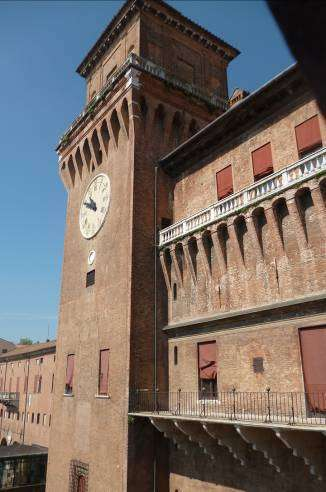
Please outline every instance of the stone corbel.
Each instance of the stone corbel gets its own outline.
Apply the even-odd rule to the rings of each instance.
[[[59,174],[66,190],[69,190],[70,188],[71,187],[69,181],[68,183],[68,178],[67,174],[68,170],[67,169],[67,165],[65,161],[61,162],[60,157],[59,159]]]
[[[171,276],[170,278],[171,273],[171,271],[169,276],[165,253],[164,251],[160,251],[160,258],[161,266],[163,273],[163,275],[165,280],[166,286],[168,293],[170,293],[171,289]]]
[[[90,138],[88,138],[88,142],[91,155],[90,170],[91,172],[92,168],[92,163],[96,169],[98,166],[95,154],[93,147],[92,139],[90,135]],[[92,134],[93,136],[93,133]]]
[[[275,250],[275,257],[287,256],[285,251],[283,241],[280,232],[279,228],[271,202],[266,201],[264,204],[264,209],[267,222],[268,232],[271,239],[275,238],[275,244],[273,245]]]
[[[172,247],[170,251],[171,256],[173,265],[176,275],[178,283],[181,289],[183,286],[183,277],[181,273],[180,269],[176,256],[175,247]]]
[[[194,446],[194,444],[190,442],[188,438],[175,426],[173,421],[168,419],[151,418],[150,420],[154,427],[161,432],[164,436],[170,440],[180,449],[184,451],[186,455],[190,454]]]
[[[262,453],[267,463],[275,469],[279,473],[284,470],[285,465],[288,461],[289,452],[281,443],[277,441],[276,437],[271,429],[265,428],[259,428],[235,425],[236,430],[245,442],[251,446],[253,450]]]
[[[287,205],[292,222],[293,221],[299,249],[304,250],[307,248],[308,244],[306,232],[295,198],[295,194],[297,190],[293,189],[285,191],[285,194]]]
[[[252,214],[252,213],[245,215],[245,217],[247,226],[251,242],[253,245],[254,249],[258,254],[261,260],[264,261],[264,257],[261,243],[260,243],[256,227],[254,222],[254,218]]]
[[[102,154],[102,158],[107,155],[107,152],[106,152],[104,143],[102,139],[101,129],[101,125],[103,121],[102,119],[101,124],[99,124],[96,128],[97,134],[100,146],[100,147]]]
[[[227,266],[225,258],[220,241],[218,230],[218,226],[221,224],[216,224],[218,225],[215,225],[210,228],[211,232],[211,235],[215,252],[216,254],[218,265],[221,277],[226,274],[227,270]]]
[[[236,431],[232,425],[222,424],[205,423],[201,425],[207,434],[217,441],[218,445],[226,448],[233,457],[236,460],[240,462],[241,466],[245,466],[248,456],[248,452],[249,450],[247,445],[239,435]]]
[[[184,239],[182,242],[185,257],[194,285],[196,285],[197,281],[196,274],[191,257],[189,250],[189,244],[187,239]]]
[[[313,182],[310,181],[309,184],[311,184],[310,190],[313,202],[314,205],[317,211],[319,221],[321,230],[324,237],[326,236],[326,212],[324,200],[320,187],[319,182],[318,184],[317,180],[313,180]]]
[[[235,223],[236,217],[232,217],[227,220],[228,231],[231,243],[233,248],[235,252],[236,260],[237,265],[241,268],[245,267],[244,257],[241,250],[238,238],[236,232],[236,228]]]
[[[309,468],[310,474],[316,477],[320,481],[325,478],[326,470],[325,447],[325,440],[319,432],[315,432],[277,429],[279,430],[275,430],[275,434],[292,453],[296,457],[303,458],[304,462]]]
[[[84,139],[80,145],[79,148],[82,161],[83,165],[83,167],[90,175],[91,171],[91,161],[88,166],[86,160],[84,153],[84,145],[86,140],[88,141],[88,140],[89,139]],[[88,143],[89,146],[89,141]]]
[[[205,275],[208,282],[211,280],[211,271],[208,260],[203,242],[203,238],[202,234],[198,233],[195,236],[197,243],[199,254],[201,258],[204,268]]]
[[[205,454],[209,455],[211,459],[215,459],[218,453],[218,447],[216,441],[210,436],[205,432],[202,426],[199,422],[179,421],[175,421],[176,427],[188,437],[190,441],[198,444],[200,448],[202,448]]]

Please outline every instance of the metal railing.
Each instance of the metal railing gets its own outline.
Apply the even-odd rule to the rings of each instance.
[[[13,392],[1,391],[0,394],[0,404],[2,404],[6,406],[7,407],[18,407],[19,403],[19,393],[17,392]]]
[[[164,246],[203,227],[225,218],[245,208],[286,190],[300,183],[313,177],[326,172],[326,148],[322,148],[316,152],[274,173],[237,193],[217,202],[193,215],[175,223],[159,232],[159,246]]]
[[[310,393],[292,392],[284,393],[274,392],[268,389],[264,392],[242,392],[234,390],[226,392],[220,392],[216,395],[196,392],[185,392],[181,391],[171,392],[144,390],[134,390],[130,392],[129,413],[135,414],[139,413],[156,415],[186,417],[190,418],[243,421],[266,423],[274,423],[310,425],[326,425],[326,392]]]

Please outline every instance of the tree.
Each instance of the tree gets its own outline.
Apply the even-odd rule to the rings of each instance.
[[[24,345],[29,345],[33,344],[33,342],[30,338],[26,337],[21,337],[19,343],[19,344]]]

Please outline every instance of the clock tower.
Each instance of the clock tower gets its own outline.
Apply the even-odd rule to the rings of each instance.
[[[164,471],[166,453],[151,425],[141,422],[128,421],[128,400],[130,387],[167,389],[167,360],[166,341],[161,331],[166,318],[166,292],[158,265],[156,246],[156,231],[172,220],[171,181],[155,167],[158,158],[180,144],[224,111],[227,107],[227,64],[239,53],[234,48],[197,25],[160,0],[129,0],[123,6],[91,49],[77,70],[87,83],[87,99],[85,108],[75,120],[61,139],[57,150],[59,155],[59,172],[68,194],[56,368],[54,405],[48,464],[47,492],[56,492],[60,490],[102,492],[166,490]]]

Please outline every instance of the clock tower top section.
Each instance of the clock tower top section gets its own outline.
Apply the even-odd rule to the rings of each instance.
[[[227,99],[227,79],[226,70],[229,62],[238,55],[239,51],[224,41],[190,20],[162,0],[127,0],[96,42],[77,69],[78,73],[87,80],[87,104],[92,100],[121,68],[132,53],[143,62],[152,63],[154,69],[160,69],[169,77],[194,88],[208,97],[215,98]]]

